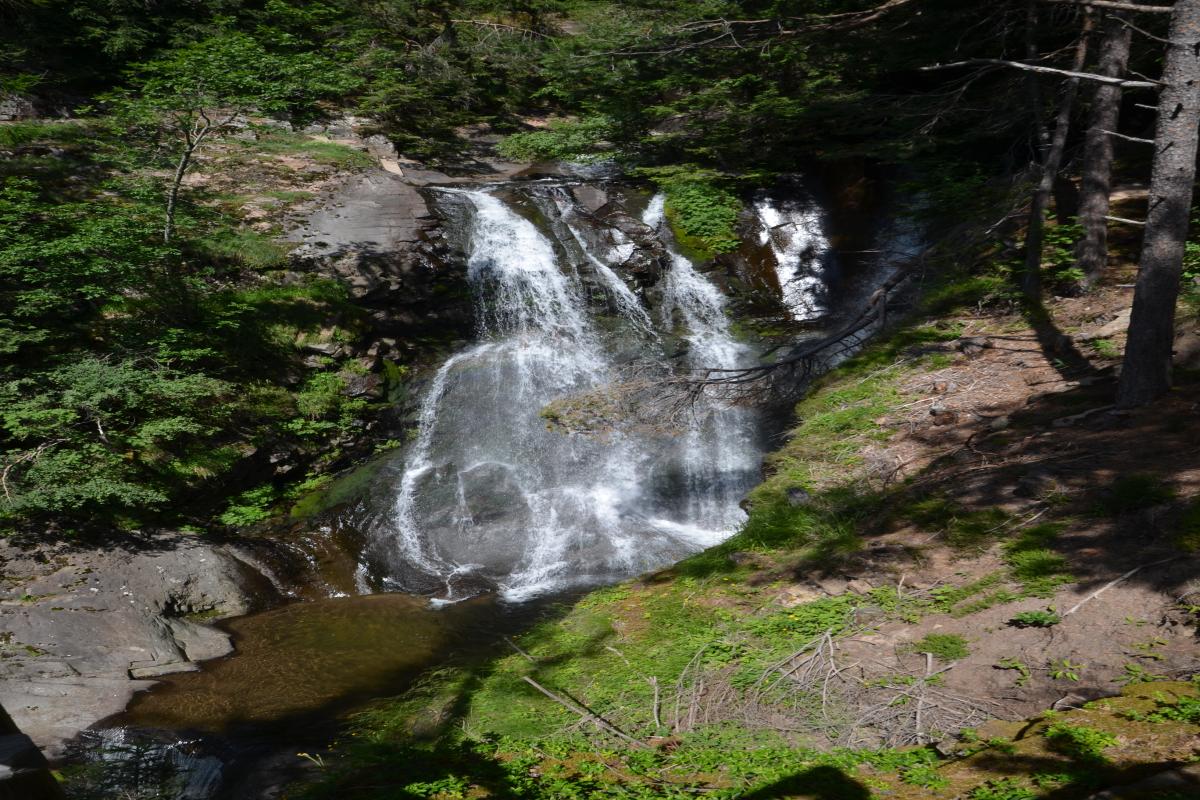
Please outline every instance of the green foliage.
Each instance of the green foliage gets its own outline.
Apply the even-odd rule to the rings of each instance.
[[[1108,759],[1104,754],[1105,749],[1117,744],[1117,739],[1111,733],[1082,725],[1074,725],[1064,722],[1055,722],[1046,728],[1043,733],[1052,749],[1082,761],[1096,763],[1106,763]]]
[[[1018,627],[1033,627],[1048,628],[1060,623],[1063,619],[1052,609],[1019,612],[1010,619],[1010,623]]]
[[[973,789],[967,797],[971,800],[1035,800],[1039,794],[1034,790],[1025,786],[1017,778],[1002,778],[989,781],[984,784]]]
[[[181,218],[180,235],[170,246],[162,244],[160,187],[119,173],[138,164],[139,142],[86,122],[62,126],[31,126],[20,134],[22,141],[65,143],[86,130],[90,144],[45,161],[54,169],[27,168],[25,175],[0,181],[0,428],[0,469],[5,470],[5,491],[0,499],[0,525],[72,532],[89,527],[129,527],[170,518],[176,525],[189,500],[211,489],[260,444],[290,434],[286,425],[298,421],[321,429],[305,433],[315,446],[344,430],[367,407],[364,401],[329,397],[330,385],[302,387],[306,409],[324,413],[319,418],[297,417],[296,398],[281,382],[300,362],[292,343],[300,331],[323,325],[332,313],[354,324],[342,287],[329,283],[283,286],[261,283],[254,271],[278,263],[282,251],[267,238],[236,228],[234,222],[211,211],[190,210]],[[237,499],[235,507],[256,505]]]
[[[761,618],[751,623],[749,630],[766,637],[788,636],[795,641],[808,640],[827,632],[837,636],[847,630],[852,620],[854,610],[860,601],[852,595],[840,595],[814,601]]]
[[[949,785],[949,781],[941,775],[936,766],[929,764],[916,764],[904,770],[901,777],[904,783],[928,789],[942,789]]]
[[[1017,659],[1010,657],[1004,657],[995,666],[1000,669],[1017,671],[1019,676],[1016,680],[1017,687],[1026,686],[1032,677],[1030,668],[1023,662]]]
[[[1073,682],[1077,682],[1081,679],[1079,673],[1087,666],[1084,664],[1078,664],[1073,662],[1068,658],[1064,658],[1052,665],[1050,669],[1050,677],[1055,680],[1068,680]]]
[[[967,641],[961,636],[954,634],[944,634],[932,633],[910,644],[905,647],[912,652],[931,654],[940,661],[945,662],[957,661],[966,658],[970,653]]]
[[[1116,359],[1121,357],[1121,352],[1117,346],[1109,339],[1096,339],[1091,342],[1092,347],[1099,356],[1108,359]]]
[[[593,117],[579,120],[554,120],[544,129],[510,135],[503,140],[498,147],[499,152],[507,158],[520,161],[552,160],[586,162],[613,156],[603,149],[612,130],[612,122],[604,117]]]
[[[1200,725],[1200,697],[1192,696],[1179,696],[1173,700],[1169,700],[1160,695],[1155,700],[1155,710],[1144,714],[1126,714],[1132,719],[1154,723],[1180,722],[1192,725]],[[1162,676],[1152,676],[1150,680],[1161,680]]]
[[[741,200],[726,186],[727,178],[721,173],[689,165],[669,168],[644,168],[638,171],[656,183],[665,194],[665,214],[680,245],[685,252],[700,260],[737,249],[740,243],[736,230],[737,218],[743,207]]]
[[[1166,680],[1166,676],[1152,673],[1141,664],[1133,663],[1128,663],[1123,666],[1122,674],[1114,680],[1124,686],[1128,686],[1157,681]]]
[[[267,520],[271,515],[271,507],[277,498],[277,493],[273,486],[267,485],[244,492],[231,501],[227,509],[219,515],[218,520],[222,524],[235,527],[248,526]]]
[[[110,98],[120,110],[134,115],[187,113],[187,123],[203,109],[253,108],[264,113],[290,113],[307,109],[318,99],[326,96],[335,97],[353,90],[359,82],[356,76],[318,52],[274,52],[248,33],[238,30],[222,30],[212,35],[162,51],[156,58],[131,65],[131,86],[128,92],[114,94]]]
[[[1043,247],[1041,264],[1044,272],[1043,278],[1047,286],[1053,289],[1072,290],[1081,284],[1085,277],[1082,272],[1076,265],[1076,247],[1083,235],[1083,228],[1076,220],[1066,224],[1053,224],[1050,220],[1043,230]]]

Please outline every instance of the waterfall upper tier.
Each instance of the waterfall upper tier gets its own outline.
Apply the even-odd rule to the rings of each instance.
[[[702,366],[733,367],[754,363],[754,352],[732,336],[724,294],[675,248],[662,221],[662,197],[652,198],[640,221],[625,214],[619,227],[598,225],[593,211],[562,187],[533,185],[508,191],[449,191],[440,195],[449,233],[464,258],[477,309],[477,342],[450,357],[439,367],[422,398],[417,435],[397,464],[391,504],[372,534],[366,572],[390,587],[453,599],[493,588],[512,599],[616,579],[663,566],[732,535],[745,516],[738,503],[759,478],[761,446],[757,413],[744,409],[706,408],[685,431],[654,433],[613,430],[601,436],[570,435],[550,428],[540,412],[554,400],[614,384],[629,361],[657,363],[666,371]],[[645,276],[656,270],[658,281],[648,287]],[[640,281],[629,265],[641,263]]]

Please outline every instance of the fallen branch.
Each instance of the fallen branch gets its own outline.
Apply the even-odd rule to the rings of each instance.
[[[1177,556],[1173,556],[1154,562],[1141,565],[1132,569],[1115,579],[1111,581],[1082,600],[1070,609],[1062,614],[1064,618],[1076,612],[1080,607],[1113,587],[1126,580],[1143,569],[1155,566],[1176,560]]]
[[[529,676],[523,676],[523,680],[532,686],[545,696],[576,714],[585,720],[593,723],[606,732],[619,738],[638,748],[647,749],[648,745],[624,732],[598,715],[576,702],[572,702],[558,695],[540,684]]]

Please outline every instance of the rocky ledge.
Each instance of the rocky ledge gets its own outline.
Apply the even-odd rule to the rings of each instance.
[[[129,537],[99,546],[64,544],[24,548],[9,541],[0,543],[0,702],[19,727],[53,758],[62,754],[65,743],[86,727],[123,710],[135,692],[152,686],[154,676],[198,668],[195,662],[228,654],[233,649],[228,635],[204,622],[245,613],[272,599],[273,585],[254,564],[253,557],[233,546],[212,544],[186,534],[157,534],[153,538]]]

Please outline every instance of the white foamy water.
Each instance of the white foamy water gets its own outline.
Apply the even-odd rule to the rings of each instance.
[[[665,565],[732,534],[745,516],[737,504],[758,476],[759,455],[750,412],[705,409],[694,428],[674,437],[641,436],[615,431],[601,437],[572,436],[549,428],[540,413],[550,401],[608,384],[618,376],[618,363],[576,272],[558,261],[555,240],[496,196],[483,192],[456,192],[448,201],[465,203],[467,274],[476,296],[480,342],[448,358],[436,372],[422,399],[416,437],[405,453],[391,512],[374,536],[372,554],[383,563],[387,586],[437,595],[442,603],[495,587],[509,600],[522,600],[551,591],[614,580]],[[692,348],[689,365],[736,366],[748,353],[730,334],[721,293],[671,248],[672,264],[664,280],[665,329],[676,309]],[[608,294],[620,319],[656,335],[642,338],[645,356],[661,359],[655,322],[612,266],[629,254],[618,247],[591,246],[570,203],[540,203],[561,215],[550,226],[586,255],[585,265]]]
[[[793,318],[800,322],[815,319],[827,312],[827,286],[829,277],[831,250],[825,227],[824,212],[814,203],[806,203],[793,200],[782,204],[764,196],[754,202],[754,209],[760,225],[759,243],[769,247],[774,256],[776,273],[782,294],[781,300]]]

